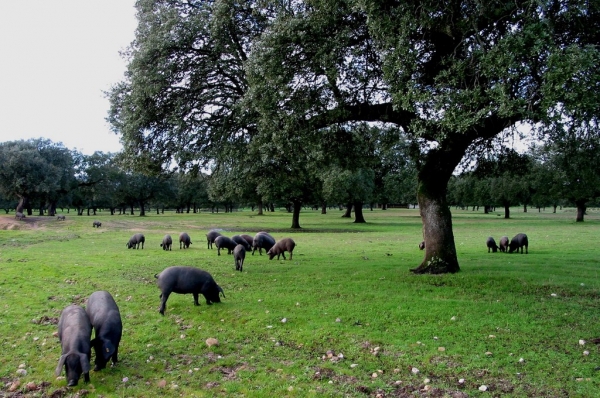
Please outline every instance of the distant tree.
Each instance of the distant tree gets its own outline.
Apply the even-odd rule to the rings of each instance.
[[[520,154],[514,150],[509,148],[503,148],[499,151],[494,151],[486,153],[477,159],[477,165],[472,174],[473,177],[484,182],[489,186],[489,193],[485,193],[495,202],[504,207],[506,219],[510,218],[510,207],[522,203],[526,203],[530,196],[530,185],[529,181],[533,163],[532,158],[526,154]]]
[[[600,138],[594,135],[586,137],[577,137],[570,135],[562,138],[558,138],[547,144],[546,149],[554,169],[560,171],[561,183],[561,196],[577,207],[576,222],[583,222],[587,207],[587,203],[591,202],[600,197]]]
[[[53,143],[51,140],[39,139],[11,141],[0,143],[0,191],[7,197],[17,197],[19,201],[15,210],[22,212],[27,209],[28,214],[31,214],[30,200],[34,198],[41,204],[48,202],[50,215],[55,215],[56,203],[60,197],[69,191],[73,175],[73,158],[71,152],[60,143]]]
[[[347,204],[347,211],[354,207],[355,217],[354,223],[366,223],[362,209],[364,203],[368,203],[372,196],[374,188],[374,172],[370,169],[360,169],[352,171],[341,169],[338,167],[332,167],[325,172],[321,176],[323,183],[323,190],[324,196],[329,203],[343,203]]]

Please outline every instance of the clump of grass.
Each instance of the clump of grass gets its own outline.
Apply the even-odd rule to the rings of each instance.
[[[302,211],[300,231],[290,230],[291,215],[285,212],[268,213],[260,217],[250,212],[149,215],[145,217],[98,215],[103,228],[93,230],[90,217],[69,217],[64,223],[38,216],[35,227],[0,231],[0,332],[3,353],[0,368],[3,395],[14,385],[16,392],[32,396],[59,394],[67,383],[53,375],[60,352],[55,326],[62,309],[72,303],[84,305],[87,297],[96,290],[109,290],[120,307],[124,328],[119,365],[91,374],[91,384],[80,383],[72,392],[86,391],[89,396],[331,396],[480,395],[483,384],[493,396],[594,396],[598,390],[598,348],[592,341],[600,336],[597,301],[600,297],[597,240],[600,224],[593,211],[582,225],[572,222],[572,213],[513,213],[511,220],[469,211],[454,211],[454,231],[461,269],[456,275],[414,275],[409,272],[423,257],[417,246],[422,237],[418,210],[394,210],[366,212],[367,224],[354,224],[335,210],[324,216],[315,211]],[[270,260],[264,255],[247,255],[243,273],[236,272],[232,257],[206,248],[205,233],[219,227],[227,235],[268,230],[278,239],[291,236],[297,244],[293,261]],[[159,293],[153,275],[170,265],[189,265],[208,270],[227,295],[221,304],[194,306],[191,295],[171,295],[164,318],[158,313]],[[529,234],[530,254],[486,253],[486,236],[513,236],[520,231]],[[158,246],[166,232],[174,236],[183,231],[190,233],[193,243],[190,249],[165,252]],[[134,230],[146,235],[145,250],[127,250],[124,246]],[[207,346],[207,338],[218,338],[219,345]],[[38,387],[30,392],[28,382]],[[27,373],[17,374],[20,365]]]

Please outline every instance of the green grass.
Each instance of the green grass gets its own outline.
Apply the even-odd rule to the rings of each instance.
[[[417,210],[365,211],[366,224],[354,224],[335,209],[325,215],[309,210],[301,212],[301,231],[291,231],[291,215],[283,211],[257,216],[253,212],[149,215],[145,217],[100,215],[93,217],[69,215],[64,223],[48,217],[29,217],[26,223],[17,223],[11,215],[0,217],[0,256],[0,397],[8,393],[9,386],[19,379],[17,391],[29,396],[74,396],[84,391],[88,396],[165,397],[377,396],[467,396],[596,397],[600,388],[600,351],[590,340],[600,337],[600,259],[599,254],[600,214],[590,209],[584,223],[575,223],[572,209],[558,213],[512,210],[512,219],[453,209],[454,231],[461,272],[453,275],[413,275],[409,271],[421,262],[421,225]],[[72,303],[84,305],[87,297],[96,290],[109,290],[120,307],[124,330],[118,366],[90,373],[91,381],[67,390],[64,378],[55,378],[54,372],[60,353],[56,323],[62,309]],[[232,257],[206,248],[205,233],[212,228],[222,228],[228,236],[268,229],[276,238],[291,237],[298,243],[292,261],[269,261],[265,255],[247,255],[243,274],[235,271]],[[170,295],[164,318],[158,313],[159,293],[153,275],[170,265],[192,265],[209,271],[227,295],[221,304],[194,306],[191,295]],[[487,253],[485,238],[526,232],[530,240],[529,255]],[[165,232],[175,237],[184,230],[190,234],[193,244],[189,250],[162,251],[159,244]],[[147,238],[144,250],[126,250],[125,243],[134,232],[143,232]],[[336,362],[327,358],[328,349],[344,357]],[[218,338],[219,346],[207,347],[205,339]],[[26,385],[32,382],[42,389],[28,393]],[[100,229],[91,228],[94,218],[103,222]],[[21,364],[28,373],[23,377],[16,373]],[[489,387],[487,392],[478,391],[481,384]]]

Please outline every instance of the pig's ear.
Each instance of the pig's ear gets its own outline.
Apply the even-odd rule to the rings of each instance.
[[[105,341],[103,345],[103,355],[106,360],[111,357],[114,354],[115,350],[115,346],[109,341]]]
[[[89,358],[86,354],[80,353],[82,354],[79,354],[81,365],[83,373],[89,373],[90,369],[90,365]]]
[[[66,359],[67,355],[65,354],[60,356],[58,364],[55,370],[55,375],[58,376],[61,374],[64,363]]]

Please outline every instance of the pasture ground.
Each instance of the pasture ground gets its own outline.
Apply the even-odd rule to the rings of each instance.
[[[573,208],[555,214],[514,208],[508,221],[498,215],[452,209],[455,239],[462,272],[452,275],[413,275],[408,271],[420,263],[421,222],[417,210],[398,209],[365,211],[366,224],[354,224],[335,209],[322,216],[319,211],[304,210],[300,216],[301,231],[290,230],[291,214],[280,211],[259,216],[248,210],[231,213],[168,214],[139,216],[110,216],[107,211],[91,217],[65,213],[66,221],[33,216],[20,223],[12,214],[0,216],[0,397],[216,397],[415,397],[598,397],[600,386],[600,332],[600,214],[590,209],[584,223],[576,223]],[[91,381],[68,389],[64,377],[53,376],[60,352],[56,325],[62,309],[72,303],[84,305],[87,297],[96,290],[108,290],[118,303],[125,327],[117,366],[90,373]],[[277,239],[291,237],[298,243],[292,261],[270,260],[264,255],[247,255],[243,274],[235,271],[232,256],[206,249],[205,233],[218,227],[226,236],[268,230]],[[194,306],[191,295],[170,295],[164,318],[158,313],[159,293],[153,275],[170,265],[192,265],[209,271],[227,295],[221,304]],[[529,235],[529,254],[486,253],[486,237],[513,236],[521,231]],[[164,251],[158,246],[166,232],[176,240],[181,231],[189,232],[193,243],[189,250]],[[125,244],[136,231],[146,234],[144,250],[127,250]],[[219,346],[206,346],[207,338],[218,338]],[[102,228],[91,228],[94,219],[102,221]]]

